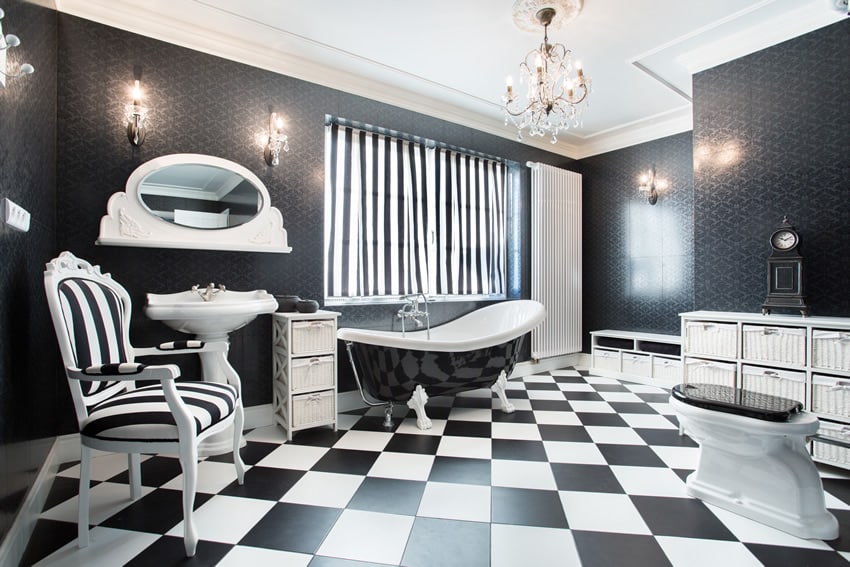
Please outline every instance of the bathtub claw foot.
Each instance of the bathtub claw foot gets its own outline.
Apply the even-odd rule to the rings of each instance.
[[[407,403],[408,407],[414,410],[417,416],[417,427],[422,430],[426,430],[432,428],[432,421],[427,416],[425,410],[425,405],[428,400],[427,394],[421,385],[417,385],[411,397]]]
[[[496,393],[501,403],[501,410],[505,413],[513,413],[515,410],[515,406],[507,399],[506,390],[507,379],[504,371],[500,373],[499,377],[491,387],[491,391]]]

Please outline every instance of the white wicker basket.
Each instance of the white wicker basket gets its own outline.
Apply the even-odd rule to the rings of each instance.
[[[720,323],[691,321],[686,324],[685,350],[690,354],[699,354],[729,358],[735,358],[737,354],[737,325]]]
[[[653,361],[653,378],[669,381],[681,382],[683,378],[682,373],[682,364],[680,360],[660,357],[655,357]]]
[[[336,339],[335,322],[332,320],[311,320],[307,321],[292,321],[292,348],[291,355],[296,356],[334,352],[336,348]]]
[[[620,355],[619,351],[615,351],[595,348],[593,350],[593,367],[597,369],[601,369],[619,372],[620,370]]]
[[[333,390],[318,392],[293,396],[292,401],[293,406],[292,425],[295,428],[308,427],[325,423],[334,422],[336,410],[335,405],[336,396]]]
[[[334,384],[334,355],[327,355],[327,356],[293,359],[291,363],[291,382],[293,393],[307,389],[314,389],[322,387],[332,387]]]
[[[850,332],[845,332],[821,330],[813,330],[813,345],[812,366],[818,368],[850,371]]]
[[[806,374],[801,372],[771,369],[745,365],[742,369],[741,389],[787,398],[802,402],[805,407]]]
[[[632,353],[622,353],[622,373],[638,376],[650,377],[652,374],[652,368],[650,356],[648,355]]]
[[[767,327],[768,326],[743,325],[743,359],[751,361],[773,362],[801,366],[805,365],[806,343],[806,336],[807,332],[805,328]]]
[[[736,364],[726,363],[696,359],[688,359],[685,364],[685,370],[684,383],[705,383],[710,384],[723,385],[732,387],[736,387]]]
[[[842,446],[820,441],[812,439],[812,454],[815,459],[845,467],[850,464],[850,449]],[[820,427],[818,431],[819,435],[850,444],[850,427],[844,425],[821,421]]]
[[[812,377],[812,401],[811,408],[813,412],[845,418],[850,417],[850,379],[845,379],[814,374]]]

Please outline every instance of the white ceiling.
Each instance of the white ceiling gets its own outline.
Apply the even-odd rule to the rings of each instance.
[[[542,41],[542,31],[533,33],[517,30],[512,19],[513,0],[325,0],[319,3],[302,0],[56,0],[58,10],[119,28],[417,111],[515,140],[516,130],[505,126],[500,103],[507,75],[517,77],[519,61]],[[564,43],[583,64],[586,74],[592,78],[593,89],[581,128],[561,134],[555,146],[546,138],[524,136],[525,143],[577,159],[692,129],[690,95],[692,74],[846,18],[834,5],[845,0],[587,0],[577,19],[550,33],[550,41]]]

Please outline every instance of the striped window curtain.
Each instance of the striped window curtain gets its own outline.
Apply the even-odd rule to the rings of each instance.
[[[326,128],[326,158],[325,162],[326,202],[325,242],[326,246],[326,297],[360,297],[409,294],[427,291],[428,177],[425,145],[331,123]]]
[[[507,167],[501,163],[442,148],[436,148],[435,165],[437,214],[436,247],[436,286],[433,293],[451,295],[503,295],[505,291],[506,223],[505,219]]]

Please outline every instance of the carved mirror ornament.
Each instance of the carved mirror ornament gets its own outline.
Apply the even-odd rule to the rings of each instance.
[[[100,232],[96,244],[104,245],[287,253],[291,251],[279,209],[271,206],[268,191],[260,179],[246,168],[226,159],[200,154],[172,154],[153,159],[139,166],[128,178],[125,192],[116,192],[109,198],[106,215],[101,219]]]

